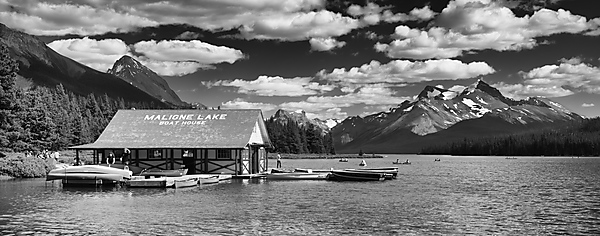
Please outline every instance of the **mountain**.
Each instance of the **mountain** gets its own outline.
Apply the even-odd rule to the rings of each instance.
[[[268,119],[272,122],[276,122],[284,124],[291,120],[297,123],[301,127],[308,127],[311,125],[320,129],[323,136],[330,131],[330,127],[329,127],[327,122],[316,118],[312,119],[307,118],[306,113],[301,110],[291,112],[283,110],[284,109],[280,109]]]
[[[17,84],[22,87],[26,87],[43,86],[52,88],[61,83],[64,88],[77,94],[85,96],[91,93],[100,96],[105,94],[113,98],[122,98],[126,101],[133,102],[142,102],[161,107],[170,107],[170,105],[163,103],[161,99],[145,92],[126,81],[113,75],[97,71],[60,54],[45,45],[46,44],[34,36],[29,35],[9,28],[0,23],[0,43],[5,44],[9,50],[10,56],[19,63],[19,71],[17,79]]]
[[[417,153],[424,147],[462,139],[466,137],[477,137],[519,132],[526,130],[552,126],[572,121],[582,120],[582,117],[570,111],[559,104],[544,98],[536,97],[518,101],[505,97],[496,89],[481,80],[465,88],[461,93],[431,86],[427,86],[417,97],[416,101],[406,101],[387,112],[382,112],[367,116],[363,118],[358,116],[348,118],[332,129],[335,147],[338,152],[357,152],[361,150],[366,152],[385,153]]]
[[[125,55],[115,62],[112,68],[109,69],[107,73],[119,77],[137,88],[145,92],[154,96],[164,102],[176,106],[190,106],[190,105],[182,101],[163,78],[150,69],[131,57]]]

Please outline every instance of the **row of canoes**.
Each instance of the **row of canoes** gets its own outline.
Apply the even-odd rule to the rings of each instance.
[[[332,170],[320,170],[304,169],[298,168],[293,171],[288,172],[277,169],[272,169],[270,174],[265,175],[265,178],[269,180],[321,180],[344,181],[383,181],[383,180],[396,178],[398,174],[398,167],[380,167],[378,168],[364,168],[358,169]]]

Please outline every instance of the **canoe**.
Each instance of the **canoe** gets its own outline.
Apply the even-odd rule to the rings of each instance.
[[[384,173],[372,172],[354,171],[344,170],[334,170],[329,174],[327,178],[328,180],[341,181],[381,181],[385,180],[385,175]]]
[[[187,173],[188,169],[177,169],[175,170],[147,170],[143,171],[138,175],[142,176],[146,176],[163,177],[178,177],[183,176]]]
[[[198,185],[198,178],[189,178],[185,179],[178,179],[174,180],[174,187],[177,188],[193,187]]]
[[[202,185],[207,184],[214,184],[219,182],[219,176],[215,175],[216,176],[212,176],[203,178],[198,178],[198,184]]]
[[[272,173],[265,176],[267,180],[324,180],[328,177],[326,173],[316,173],[296,172],[292,172],[290,173]]]
[[[406,164],[410,165],[412,163],[410,162],[405,162],[407,161],[399,162],[393,161],[392,164]]]
[[[121,181],[125,179],[130,179],[132,175],[132,171],[97,165],[84,165],[82,166],[69,166],[65,168],[54,169],[50,171],[47,175],[46,179],[47,181],[59,179],[68,179],[73,180],[80,179],[84,180],[95,179],[100,179],[112,181]]]
[[[271,168],[271,173],[288,173],[293,172],[288,170],[283,169],[273,168],[272,170]]]

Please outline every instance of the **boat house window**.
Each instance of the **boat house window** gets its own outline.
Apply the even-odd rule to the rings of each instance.
[[[162,158],[162,150],[160,149],[154,149],[153,151],[152,149],[151,155],[152,153],[152,157],[157,158]]]
[[[218,149],[217,152],[217,159],[232,159],[231,150],[227,149]]]

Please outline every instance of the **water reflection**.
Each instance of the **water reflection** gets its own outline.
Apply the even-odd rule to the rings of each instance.
[[[596,235],[600,233],[596,226],[600,221],[600,182],[600,159],[524,158],[509,160],[499,157],[476,158],[472,157],[442,157],[440,162],[432,161],[438,157],[420,156],[392,156],[382,159],[367,159],[368,166],[389,166],[394,159],[410,159],[413,165],[398,165],[400,172],[397,180],[372,183],[313,181],[270,181],[262,179],[230,180],[226,183],[183,189],[151,189],[102,186],[90,188],[67,188],[40,180],[6,181],[0,182],[0,234],[35,234],[166,235],[214,234],[221,235],[262,234],[284,235],[371,234],[433,234],[452,235],[475,234],[479,235],[500,234],[571,234]],[[357,168],[358,162],[341,163],[336,160],[284,160],[284,168]]]

